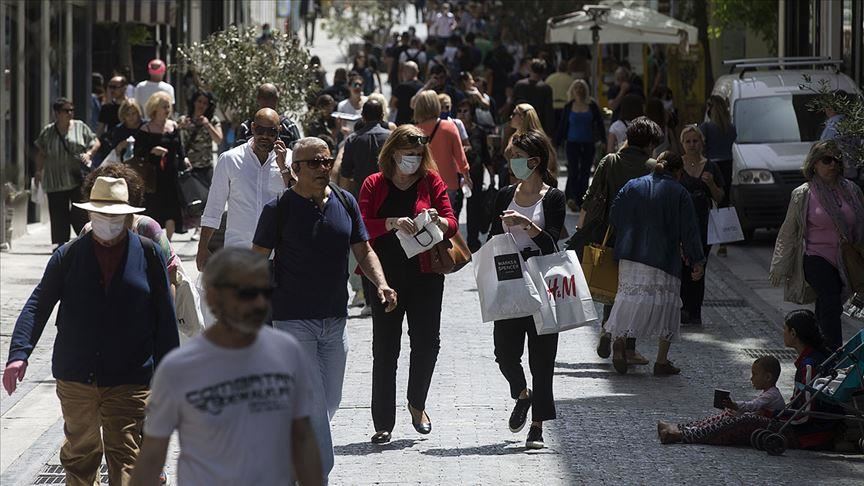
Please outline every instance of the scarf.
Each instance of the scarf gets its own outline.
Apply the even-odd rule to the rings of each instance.
[[[852,182],[840,176],[836,185],[832,186],[827,184],[817,176],[811,178],[810,185],[812,190],[838,230],[841,241],[853,243],[864,243],[864,208],[864,204],[858,197]],[[849,205],[856,218],[850,227],[840,208],[845,204]]]

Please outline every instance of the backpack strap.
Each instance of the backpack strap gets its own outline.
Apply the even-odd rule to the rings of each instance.
[[[146,270],[148,282],[150,285],[151,289],[167,290],[167,280],[161,271],[163,264],[158,255],[159,250],[154,242],[148,238],[138,235],[142,245],[144,252],[147,266]]]
[[[331,181],[328,185],[330,187],[331,191],[335,195],[352,219],[355,219],[357,215],[355,211],[354,206],[348,201],[344,191],[340,187]]]

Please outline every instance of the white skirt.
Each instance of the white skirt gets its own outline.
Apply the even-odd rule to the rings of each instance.
[[[640,338],[659,338],[671,341],[679,332],[682,302],[680,296],[681,279],[660,269],[632,261],[622,259],[619,263],[619,284],[613,307],[605,329],[615,337]]]

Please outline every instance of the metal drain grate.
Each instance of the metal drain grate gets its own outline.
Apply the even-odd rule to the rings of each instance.
[[[65,479],[65,472],[62,465],[46,465],[36,478],[34,483],[35,485],[66,484]],[[107,465],[102,465],[100,469],[100,484],[108,484]]]
[[[772,348],[745,348],[741,351],[747,356],[754,359],[766,356],[773,356],[781,360],[785,360],[794,361],[798,355],[794,350],[782,348],[770,349]]]
[[[745,308],[750,306],[745,300],[741,299],[705,299],[703,303],[703,307],[720,307],[741,308]]]

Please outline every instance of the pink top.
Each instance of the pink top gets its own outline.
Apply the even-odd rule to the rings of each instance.
[[[805,254],[813,256],[818,256],[823,258],[834,266],[839,266],[839,255],[840,237],[837,229],[830,216],[823,207],[819,199],[812,190],[809,195],[809,204],[806,223],[807,230],[805,237]],[[844,204],[840,209],[849,226],[853,226],[855,222],[855,216],[850,205]]]
[[[458,174],[466,175],[469,171],[468,161],[463,149],[458,129],[451,120],[431,120],[417,125],[427,136],[431,136],[435,128],[436,123],[440,122],[438,129],[430,143],[430,150],[438,168],[438,172],[450,191],[459,189]]]

